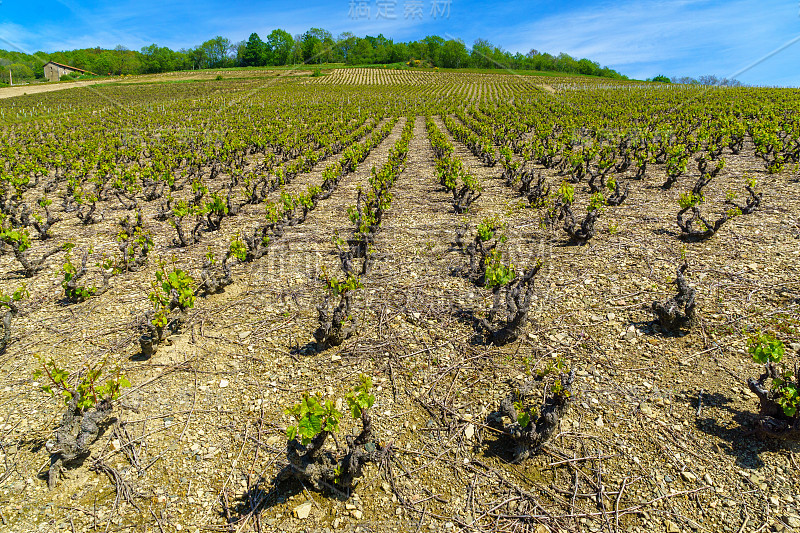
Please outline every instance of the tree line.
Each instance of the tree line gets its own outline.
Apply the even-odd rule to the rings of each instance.
[[[121,45],[112,50],[92,48],[29,55],[18,52],[0,51],[0,79],[7,79],[9,69],[17,80],[43,78],[42,65],[49,60],[103,75],[138,74],[216,68],[341,63],[349,65],[413,65],[448,68],[470,68],[530,70],[590,75],[616,79],[628,79],[616,71],[589,59],[578,59],[564,53],[553,55],[532,49],[526,54],[512,53],[483,39],[477,39],[470,49],[460,39],[447,39],[434,35],[415,41],[396,42],[382,35],[359,37],[348,31],[335,37],[325,29],[312,28],[302,34],[293,36],[284,30],[276,29],[263,39],[255,32],[247,40],[235,43],[222,36],[215,37],[194,48],[175,50],[154,43],[138,51],[129,50]]]

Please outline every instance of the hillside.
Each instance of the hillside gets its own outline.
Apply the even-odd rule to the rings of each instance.
[[[364,65],[423,66],[460,69],[468,68],[528,70],[588,75],[624,80],[622,75],[589,59],[578,59],[565,54],[553,55],[532,50],[525,55],[508,52],[480,38],[469,50],[461,40],[431,36],[412,42],[396,42],[383,36],[359,38],[348,32],[335,38],[327,31],[313,28],[306,33],[293,37],[283,30],[274,30],[264,42],[254,32],[247,41],[236,43],[219,36],[192,48],[176,51],[154,44],[137,51],[129,50],[120,45],[113,50],[95,48],[47,53],[41,51],[31,55],[0,50],[0,79],[7,78],[9,68],[17,81],[29,81],[43,78],[41,66],[49,60],[103,75],[129,75],[178,71],[240,67],[262,67],[307,64],[311,65],[338,63],[353,66]]]
[[[0,516],[4,531],[525,531],[732,532],[800,528],[796,445],[780,441],[798,426],[793,376],[780,383],[764,375],[768,410],[761,411],[755,379],[780,351],[790,376],[800,355],[800,260],[799,94],[791,90],[692,87],[581,77],[516,76],[498,73],[348,68],[329,71],[249,70],[150,75],[0,101],[4,158],[0,270],[0,303],[6,311],[0,365],[6,383],[0,390]]]

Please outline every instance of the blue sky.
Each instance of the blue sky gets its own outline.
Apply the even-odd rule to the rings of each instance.
[[[800,36],[800,0],[617,0],[580,0],[568,3],[543,1],[483,2],[472,0],[352,0],[289,2],[228,0],[160,0],[81,1],[75,0],[1,0],[0,5],[0,48],[51,51],[97,46],[108,48],[121,44],[134,50],[154,42],[175,49],[192,47],[218,34],[239,42],[255,31],[264,37],[274,28],[282,28],[294,35],[318,26],[335,35],[348,30],[360,36],[382,34],[396,40],[415,40],[431,34],[463,39],[468,46],[480,37],[513,52],[526,53],[529,49],[589,58],[640,80],[659,74],[696,77],[705,74],[736,77],[747,84],[800,86],[800,40],[764,60],[772,52]],[[354,11],[360,5],[368,7],[370,13]]]

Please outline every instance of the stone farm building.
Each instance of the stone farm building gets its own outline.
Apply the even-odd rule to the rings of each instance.
[[[45,78],[49,81],[59,81],[62,75],[73,73],[95,75],[97,75],[93,73],[85,70],[51,61],[50,61],[43,66]]]

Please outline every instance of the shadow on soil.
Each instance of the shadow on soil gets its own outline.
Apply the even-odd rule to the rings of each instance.
[[[262,477],[257,480],[249,489],[240,496],[229,501],[223,501],[219,516],[232,526],[240,526],[247,522],[251,524],[260,521],[260,516],[263,511],[284,503],[294,496],[303,492],[303,487],[299,482],[292,480],[282,483],[274,481],[270,483]]]
[[[782,442],[761,439],[754,433],[754,423],[757,418],[756,413],[737,409],[732,407],[733,399],[718,393],[702,395],[703,408],[712,407],[726,411],[731,414],[730,422],[721,421],[709,416],[704,416],[701,410],[701,416],[695,419],[695,425],[701,431],[709,435],[717,437],[725,442],[717,444],[721,452],[734,458],[738,467],[745,469],[753,469],[763,467],[764,463],[759,454],[770,451],[775,452],[787,448]],[[696,391],[682,391],[688,396],[696,396]],[[697,404],[695,400],[695,409]]]
[[[486,336],[480,325],[480,320],[473,310],[469,309],[465,309],[454,305],[451,311],[457,322],[470,326],[474,330],[474,334],[470,336],[468,342],[470,346],[489,346]]]
[[[247,491],[237,498],[222,503],[219,516],[232,526],[242,526],[247,520],[251,525],[253,520],[260,520],[260,516],[264,511],[287,502],[294,496],[301,494],[306,490],[302,483],[292,477],[282,480],[280,474],[270,482],[261,476]],[[342,493],[325,492],[324,497],[329,499],[348,500],[347,495]],[[270,525],[265,531],[272,527],[278,526],[278,524]],[[265,524],[261,524],[263,529]]]
[[[672,331],[664,331],[657,320],[646,320],[644,321],[631,321],[627,323],[628,326],[632,326],[642,335],[650,337],[669,338],[679,338],[687,336],[692,332],[688,330],[670,332]],[[650,304],[643,303],[639,309],[644,312],[648,312],[652,315]]]
[[[485,446],[482,452],[483,456],[487,458],[495,458],[506,464],[512,464],[515,448],[512,440],[504,435],[495,434],[487,431],[484,438],[483,445]]]
[[[289,353],[294,356],[304,356],[315,355],[323,352],[326,350],[320,350],[316,342],[311,341],[300,347],[299,344],[295,344],[292,348],[291,346]]]
[[[44,448],[51,435],[51,432],[44,434],[40,434],[30,438],[23,439],[19,442],[19,446],[29,448],[32,452],[37,453]],[[66,462],[62,465],[62,472],[79,470],[91,456],[93,450],[87,450],[74,459]],[[111,427],[118,422],[117,416],[111,416],[99,423],[97,436],[93,441],[95,444],[104,437]],[[47,482],[49,478],[49,469],[42,468],[36,475],[36,478],[42,481]],[[49,465],[53,464],[59,455],[47,452],[50,457]]]

